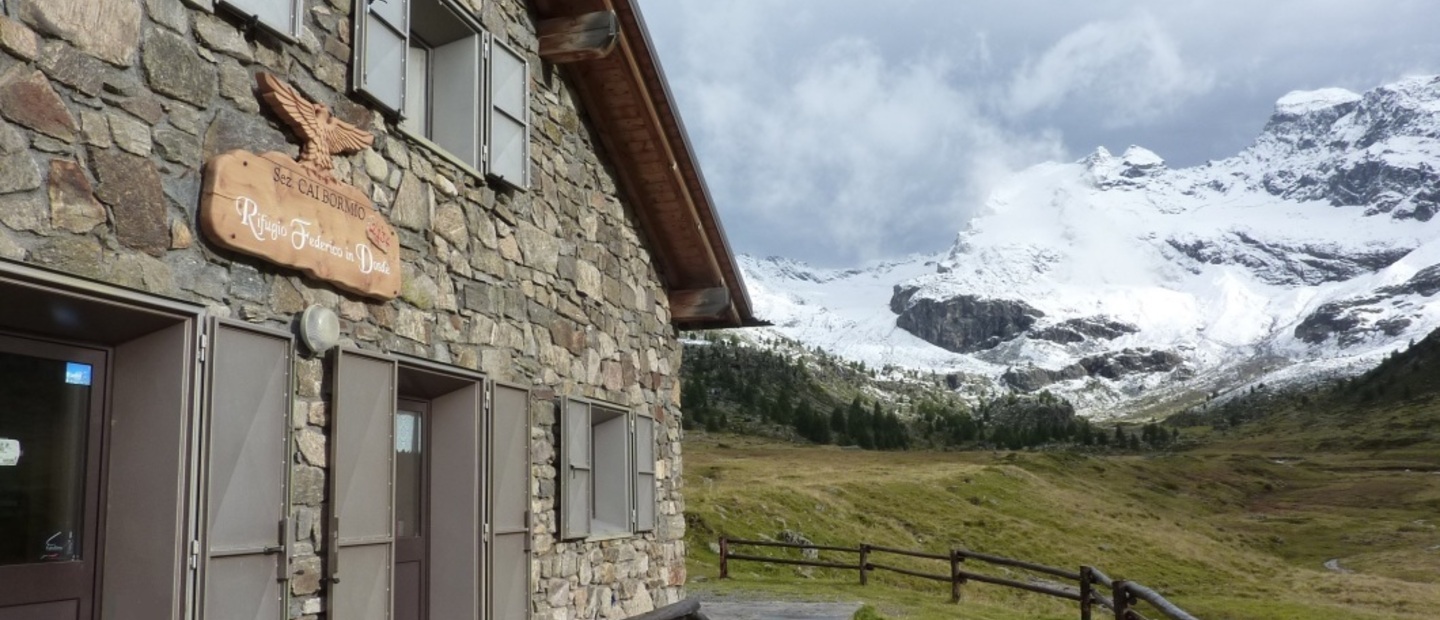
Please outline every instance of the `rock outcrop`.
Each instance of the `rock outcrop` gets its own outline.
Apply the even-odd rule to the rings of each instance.
[[[1067,320],[1035,331],[1029,337],[1063,344],[1084,342],[1088,340],[1112,340],[1121,336],[1138,332],[1138,328],[1131,324],[1105,317],[1085,317]]]
[[[962,295],[945,300],[913,297],[914,290],[897,287],[891,302],[891,309],[898,314],[897,326],[935,345],[957,353],[968,353],[991,349],[1026,332],[1044,313],[1020,300],[986,299],[968,295]]]

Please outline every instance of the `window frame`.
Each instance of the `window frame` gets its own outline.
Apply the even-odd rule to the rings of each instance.
[[[590,533],[587,540],[603,540],[631,537],[635,532],[634,513],[635,500],[633,484],[635,468],[632,449],[634,416],[632,411],[602,403],[591,403],[589,443],[591,459],[590,496]],[[624,503],[619,505],[619,519],[615,518],[617,495]]]
[[[382,15],[371,18],[373,12],[367,3],[354,12],[352,90],[378,105],[386,115],[393,119],[398,133],[483,182],[528,191],[531,181],[530,61],[526,55],[499,40],[485,28],[478,17],[456,0],[396,0],[404,7],[403,38],[397,43],[405,48],[396,75],[371,77],[371,68],[384,72],[378,59],[385,54],[383,48],[372,49],[370,28],[385,28],[388,32],[375,35],[383,47],[386,37],[394,39],[401,28]],[[470,38],[454,35],[454,31],[462,28],[478,39],[472,74],[474,95],[462,100],[448,93],[444,96],[435,95],[437,87],[453,88],[453,83],[443,78],[436,65],[449,60],[444,48]],[[495,59],[500,53],[512,57],[522,76],[520,83],[520,110],[510,111],[497,104],[495,93]],[[426,84],[422,91],[426,99],[425,128],[409,124],[411,79],[410,55],[417,42],[428,51]],[[513,166],[507,164],[505,174],[497,172],[493,125],[501,114],[519,131],[521,143]],[[462,145],[458,152],[435,138],[434,128],[441,116],[473,120],[473,145]],[[424,29],[447,31],[444,44],[421,34]],[[383,93],[379,84],[401,82],[399,93]],[[444,15],[429,14],[417,17],[417,11],[445,11]],[[437,99],[453,107],[442,110],[435,108]],[[437,19],[448,26],[436,27]],[[463,91],[470,84],[464,83],[458,86]],[[463,48],[454,53],[463,55]]]
[[[654,530],[654,517],[658,512],[658,493],[649,493],[653,508],[645,514],[651,518],[641,523],[639,502],[642,496],[638,486],[643,479],[655,483],[654,445],[648,451],[640,449],[638,427],[642,422],[651,424],[649,436],[652,443],[656,435],[653,417],[641,413],[635,408],[603,401],[580,398],[561,398],[559,402],[559,447],[556,464],[557,492],[557,535],[561,540],[600,541],[638,537]],[[623,525],[602,517],[602,495],[613,498],[617,495],[624,498]],[[597,427],[618,422],[622,428],[623,441],[598,442]],[[623,471],[601,472],[603,467],[614,467],[615,460],[623,463]],[[572,470],[585,471],[584,482],[578,482]],[[583,453],[587,461],[584,465],[576,465],[575,460]],[[647,456],[651,459],[647,468],[640,461]],[[601,411],[615,415],[598,415]],[[600,455],[601,450],[611,454]]]

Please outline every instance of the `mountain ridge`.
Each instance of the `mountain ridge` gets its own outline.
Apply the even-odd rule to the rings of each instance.
[[[949,250],[884,261],[853,269],[820,269],[787,259],[740,258],[758,313],[790,339],[877,367],[888,365],[958,376],[954,383],[983,391],[1050,389],[1071,399],[1087,415],[1151,412],[1192,402],[1197,396],[1258,381],[1291,382],[1359,373],[1405,342],[1440,325],[1440,230],[1431,223],[1440,196],[1440,77],[1416,77],[1358,94],[1338,89],[1293,92],[1281,97],[1270,120],[1251,146],[1232,157],[1187,168],[1169,169],[1159,155],[1135,145],[1118,157],[1102,148],[1074,163],[1042,163],[1002,181]]]

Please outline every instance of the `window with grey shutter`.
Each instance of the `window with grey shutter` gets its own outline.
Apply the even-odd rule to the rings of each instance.
[[[523,189],[529,186],[528,94],[529,78],[528,63],[523,56],[492,38],[489,68],[489,93],[490,97],[488,165],[486,172],[512,186]]]
[[[591,408],[591,445],[593,502],[591,536],[618,536],[633,533],[633,455],[631,449],[631,434],[632,416],[625,410],[593,404]]]
[[[206,526],[202,592],[204,617],[248,620],[287,618],[289,536],[286,525],[289,512],[288,482],[290,445],[292,342],[290,335],[218,320],[212,328],[208,377],[207,456],[204,517]]]
[[[423,75],[414,70],[410,71],[411,81],[424,80],[422,85],[411,85],[412,92],[421,92],[423,111],[406,102],[413,115],[425,116],[428,120],[422,127],[408,126],[476,170],[483,169],[483,137],[482,77],[484,73],[484,50],[486,35],[466,9],[458,7],[450,0],[411,0],[411,45],[425,49],[428,69]]]
[[[633,441],[634,451],[635,491],[634,495],[635,501],[634,512],[636,521],[635,532],[646,532],[654,530],[656,519],[655,430],[655,420],[651,415],[637,414],[635,418],[635,426]]]
[[[355,65],[352,70],[354,88],[391,112],[398,114],[405,110],[407,66],[409,47],[410,0],[357,0],[362,5],[355,8]]]
[[[530,610],[530,530],[529,526],[530,446],[529,394],[526,390],[501,384],[492,384],[492,405],[489,442],[490,466],[490,539],[487,577],[488,618],[494,620],[526,620]]]
[[[300,37],[304,0],[218,0],[219,4],[253,20],[286,39],[293,41]]]
[[[350,620],[390,620],[391,603],[394,533],[394,417],[396,405],[396,363],[390,359],[353,350],[341,350],[336,355],[334,396],[335,412],[331,420],[330,489],[330,573],[328,617]]]
[[[480,102],[484,39],[483,34],[475,33],[432,49],[432,105],[430,111],[433,130],[431,140],[478,171],[483,168],[482,153],[483,149],[482,110]]]
[[[591,412],[589,404],[579,400],[563,399],[560,404],[562,421],[559,460],[557,471],[560,500],[560,535],[562,539],[574,539],[588,537],[591,531],[591,515],[593,508],[591,441]]]

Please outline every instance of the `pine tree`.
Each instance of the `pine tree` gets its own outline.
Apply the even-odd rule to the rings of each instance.
[[[838,445],[849,445],[850,443],[844,410],[837,404],[831,411],[829,421],[829,426],[834,442]]]

